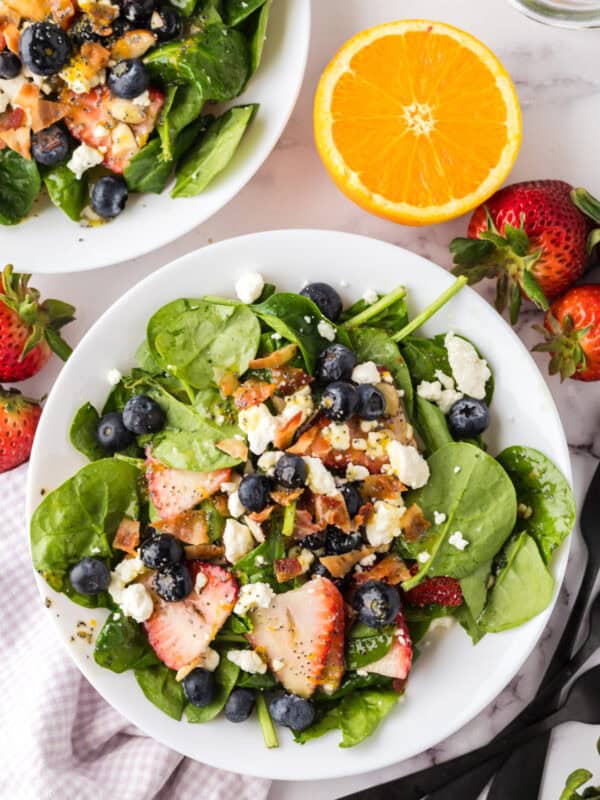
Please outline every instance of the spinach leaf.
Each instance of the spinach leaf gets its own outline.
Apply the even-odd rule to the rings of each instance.
[[[472,573],[495,556],[511,534],[516,518],[516,497],[513,485],[503,468],[493,458],[474,446],[460,442],[447,444],[438,449],[428,460],[431,473],[430,481],[422,488],[406,495],[407,507],[416,502],[430,521],[435,511],[443,512],[447,517],[443,523],[433,525],[426,535],[413,544],[399,542],[409,556],[415,557],[421,552],[429,552],[430,559],[413,578],[403,584],[405,590],[416,586],[427,575],[444,575],[461,579]],[[468,546],[462,551],[449,543],[449,539],[457,530],[469,542]]]
[[[265,4],[265,0],[225,0],[224,7],[225,22],[229,25],[233,27],[237,26],[258,9]]]
[[[257,70],[261,61],[265,43],[272,0],[266,0],[260,9],[248,20],[248,24],[245,31],[249,38],[250,46],[250,78]]]
[[[566,781],[565,787],[560,797],[560,800],[580,800],[583,798],[588,798],[588,800],[593,800],[600,797],[600,787],[588,787],[581,795],[577,790],[581,788],[592,779],[593,775],[588,769],[578,769],[569,774]]]
[[[169,0],[170,5],[174,6],[180,12],[182,16],[187,17],[191,16],[193,14],[196,4],[196,0]]]
[[[72,171],[64,164],[42,169],[42,179],[53,204],[65,212],[68,217],[75,221],[79,221],[83,210],[88,200],[88,186],[86,178],[78,179]]]
[[[518,503],[525,513],[517,519],[517,530],[526,532],[534,538],[540,549],[545,561],[549,563],[552,553],[571,533],[576,520],[576,508],[574,496],[570,486],[558,468],[541,451],[521,446],[514,446],[506,449],[498,456],[498,460],[507,472],[516,489]]]
[[[150,350],[147,340],[145,338],[144,340],[137,349],[135,355],[135,359],[140,369],[153,377],[160,375],[162,371],[162,367],[155,359]]]
[[[207,26],[214,23],[222,24],[224,15],[223,10],[223,0],[207,0],[201,2],[199,8],[197,7],[194,14],[190,20],[190,32],[195,33],[202,30]]]
[[[175,673],[164,665],[159,665],[136,668],[134,673],[139,686],[147,699],[166,714],[176,720],[180,720],[186,705],[182,685],[175,680]]]
[[[389,651],[393,642],[394,628],[388,628],[377,630],[360,623],[353,626],[350,632],[346,647],[346,669],[354,671],[383,658]]]
[[[415,399],[416,406],[415,417],[415,424],[425,446],[426,452],[430,455],[443,446],[453,441],[445,416],[438,406],[423,398],[417,395]]]
[[[241,671],[240,672],[236,685],[239,688],[248,688],[248,689],[264,691],[276,688],[279,684],[277,680],[269,673],[265,673],[264,675],[256,674],[251,674]]]
[[[172,198],[197,196],[212,182],[212,180],[225,169],[235,154],[243,136],[258,109],[257,104],[231,108],[211,124],[198,144],[190,149],[177,167],[175,186],[171,193]]]
[[[324,711],[311,726],[303,730],[293,734],[295,742],[299,744],[304,744],[309,741],[320,737],[340,727],[340,709],[339,705],[335,705]]]
[[[403,403],[408,415],[412,418],[414,407],[414,396],[411,378],[407,365],[396,343],[383,331],[369,327],[362,327],[349,330],[352,347],[357,355],[359,362],[372,361],[387,368],[393,376],[398,388],[404,391]]]
[[[368,319],[368,327],[381,329],[390,334],[395,333],[402,329],[408,322],[408,310],[405,296],[397,299],[378,313]],[[372,303],[367,303],[364,299],[360,299],[347,309],[343,311],[340,317],[340,323],[345,322],[362,313],[373,305]],[[382,295],[378,295],[378,299],[381,299]]]
[[[166,43],[155,48],[143,59],[152,76],[167,83],[182,84],[192,83],[205,101],[224,102],[232,99],[239,95],[246,82],[250,66],[250,59],[247,41],[239,31],[228,28],[218,23],[214,23],[187,38]]]
[[[397,703],[401,695],[393,690],[373,689],[366,689],[347,696],[340,701],[339,712],[339,720],[342,733],[342,741],[339,747],[346,748],[355,746],[374,733],[376,729],[382,721],[392,710]]]
[[[552,600],[554,588],[554,579],[543,560],[535,540],[526,533],[521,533],[508,544],[505,555],[506,564],[498,575],[489,595],[487,604],[478,622],[482,629],[488,632],[498,632],[519,626],[543,611]]]
[[[47,571],[43,571],[41,574],[51,588],[66,595],[69,599],[77,604],[86,608],[111,608],[113,604],[112,600],[107,591],[102,592],[92,595],[86,595],[76,592],[69,580],[67,573],[59,571],[55,572]]]
[[[91,461],[101,460],[107,456],[107,452],[98,443],[96,439],[96,432],[100,417],[96,409],[87,401],[76,413],[71,425],[69,433],[70,441],[74,448],[87,457]]]
[[[204,103],[204,96],[194,84],[185,84],[177,87],[169,87],[166,103],[163,108],[157,129],[161,145],[161,160],[169,162],[183,154],[184,150],[177,156],[174,152],[176,138],[185,128],[197,120],[202,110]],[[209,122],[212,121],[212,116],[202,117],[202,125],[203,131],[207,129]]]
[[[329,695],[323,693],[315,695],[314,699],[317,704],[323,703],[327,704],[338,700],[354,692],[358,689],[371,688],[379,688],[392,689],[392,680],[391,678],[371,673],[364,675],[359,675],[355,672],[346,672],[341,684],[335,692]]]
[[[215,673],[215,677],[217,688],[214,699],[207,706],[199,707],[189,704],[186,706],[185,711],[188,722],[193,723],[201,723],[208,722],[215,718],[223,709],[232,691],[236,684],[240,670],[239,667],[228,660],[224,652]]]
[[[260,582],[268,583],[277,594],[286,591],[289,587],[289,583],[279,583],[275,576],[273,564],[275,560],[283,558],[285,554],[285,544],[283,536],[274,530],[273,525],[270,534],[265,541],[247,554],[234,565],[235,572],[244,584]]]
[[[336,326],[327,319],[309,298],[297,294],[279,292],[272,295],[264,302],[251,306],[252,310],[266,325],[289,341],[298,344],[308,372],[313,373],[319,353],[330,345],[331,341],[322,337],[318,330],[319,323],[324,322],[336,329]],[[336,334],[336,340],[350,346],[350,340],[348,334],[342,329],[337,329]]]
[[[461,579],[460,583],[464,601],[463,605],[456,608],[454,615],[463,628],[471,638],[474,644],[478,643],[485,635],[485,631],[479,626],[477,621],[487,601],[488,585],[492,565],[491,561],[483,564],[473,573]]]
[[[138,669],[159,664],[158,659],[149,644],[146,636],[139,624],[119,611],[110,613],[97,638],[93,655],[97,664],[116,673],[121,673],[131,669]]]
[[[27,160],[9,148],[4,149],[0,151],[0,224],[7,225],[13,225],[19,222],[28,215],[41,188],[41,179],[35,160]]]
[[[111,543],[120,522],[125,515],[137,519],[139,510],[137,484],[139,471],[130,464],[113,459],[102,459],[86,466],[56,489],[48,494],[33,514],[30,529],[32,556],[35,569],[42,571],[65,571],[84,556],[108,558],[112,555]]]
[[[163,306],[151,317],[147,329],[147,339],[151,354],[161,368],[170,372],[183,382],[199,389],[215,384],[225,372],[244,373],[257,350],[260,336],[260,325],[253,314],[246,305],[220,305],[202,300],[180,299]]]

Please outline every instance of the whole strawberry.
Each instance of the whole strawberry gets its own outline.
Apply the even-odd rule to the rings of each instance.
[[[41,413],[41,408],[36,402],[25,397],[16,389],[6,390],[0,386],[0,473],[8,471],[29,459],[35,433]]]
[[[3,271],[0,289],[0,381],[14,382],[23,380],[33,376],[45,365],[53,351],[65,361],[72,351],[69,345],[60,337],[59,329],[74,319],[74,307],[61,301],[49,299],[40,304],[38,291],[28,286],[30,275],[14,273],[12,266],[8,264]]]
[[[576,287],[570,290],[552,305],[545,317],[544,326],[533,326],[544,335],[544,341],[533,348],[535,351],[551,353],[551,358],[549,368],[550,374],[560,374],[562,380],[569,378],[584,381],[595,381],[600,379],[600,284],[590,284]]]
[[[509,305],[511,323],[516,323],[523,295],[542,309],[577,281],[585,271],[591,250],[598,240],[596,231],[592,231],[592,219],[600,223],[600,204],[584,189],[575,189],[566,182],[555,180],[540,180],[513,184],[500,190],[474,212],[469,225],[468,238],[457,238],[450,245],[455,265],[454,273],[467,275],[471,285],[485,278],[497,278],[496,307],[501,313]]]

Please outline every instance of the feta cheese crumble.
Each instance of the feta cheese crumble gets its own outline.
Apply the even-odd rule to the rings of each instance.
[[[347,450],[350,446],[350,430],[347,424],[343,423],[336,423],[332,422],[322,430],[322,434],[329,443],[333,449],[341,451]]]
[[[320,336],[328,341],[333,342],[336,337],[336,330],[331,324],[324,320],[320,320],[317,326],[317,330]]]
[[[302,417],[301,421],[304,422],[313,413],[314,405],[311,391],[309,386],[305,386],[285,398],[285,406],[279,418],[283,423],[293,418],[298,412],[302,412]]]
[[[360,384],[373,384],[377,383],[381,380],[379,371],[376,365],[373,361],[368,361],[359,364],[354,367],[351,378],[353,382]]]
[[[67,167],[79,180],[85,172],[91,168],[101,163],[104,159],[103,154],[98,150],[82,143],[74,150],[69,161],[67,163]]]
[[[352,482],[357,481],[362,481],[366,479],[369,475],[369,470],[365,467],[361,465],[356,465],[351,463],[347,465],[345,476],[347,480]]]
[[[146,90],[139,95],[133,98],[131,101],[134,105],[141,107],[147,107],[151,105],[151,101],[148,90]]]
[[[284,659],[280,658],[276,659],[273,659],[271,667],[273,672],[277,672],[281,670],[285,664],[285,663]]]
[[[437,525],[441,525],[442,524],[446,521],[447,517],[445,513],[437,511],[434,511],[433,514],[434,519],[434,523]]]
[[[430,553],[427,551],[421,551],[417,556],[417,561],[422,564],[427,563],[430,559]]]
[[[307,467],[307,484],[310,490],[316,494],[327,495],[332,496],[338,493],[334,477],[327,469],[319,458],[311,457],[304,457],[304,461]]]
[[[267,665],[256,651],[250,650],[231,650],[227,652],[227,659],[231,662],[239,667],[243,671],[252,674],[265,674],[267,670]]]
[[[277,431],[277,421],[264,403],[240,411],[238,422],[241,429],[247,436],[249,445],[251,452],[257,455],[261,455],[272,441]]]
[[[486,384],[491,375],[487,362],[479,356],[471,343],[457,336],[452,331],[446,335],[444,342],[448,354],[448,358],[454,379],[460,392],[476,399],[484,399]]]
[[[461,531],[456,531],[452,533],[448,540],[449,544],[461,551],[464,551],[469,544],[469,541],[465,539]]]
[[[108,383],[112,386],[118,385],[122,378],[122,375],[118,369],[113,368],[108,371],[107,376]]]
[[[260,296],[264,287],[264,278],[259,272],[247,272],[238,279],[235,284],[235,291],[238,298],[243,304],[250,304],[256,301]]]
[[[201,571],[197,573],[194,585],[194,589],[198,594],[204,589],[208,582],[206,575]]]
[[[461,392],[457,392],[455,388],[454,380],[439,370],[435,372],[436,381],[422,381],[417,388],[417,393],[420,397],[436,404],[444,414],[448,414],[454,404],[464,396]]]
[[[400,523],[406,508],[397,506],[382,500],[377,500],[374,505],[374,509],[366,524],[366,538],[373,547],[377,547],[388,544],[397,536],[400,534]]]
[[[399,479],[404,484],[414,489],[420,488],[428,482],[430,475],[430,470],[427,462],[414,446],[408,445],[404,445],[397,441],[393,440],[387,444],[387,452],[393,472]]]
[[[248,584],[241,586],[237,602],[234,608],[235,613],[242,616],[252,610],[259,608],[267,609],[276,595],[268,583],[260,582]]]
[[[146,621],[152,614],[154,609],[152,598],[146,588],[142,584],[136,583],[126,587],[121,594],[119,605],[125,615],[132,618],[139,623]]]
[[[373,288],[368,288],[364,293],[362,299],[369,305],[374,304],[378,299],[378,294]]]
[[[234,564],[250,551],[254,546],[254,540],[247,525],[230,518],[226,522],[222,538],[225,551],[225,557],[230,563]]]
[[[238,518],[246,513],[246,509],[240,500],[238,492],[237,490],[229,494],[227,505],[229,514],[233,517]]]
[[[283,454],[281,451],[269,451],[262,454],[257,462],[257,467],[269,476],[273,476],[274,474],[275,466]]]

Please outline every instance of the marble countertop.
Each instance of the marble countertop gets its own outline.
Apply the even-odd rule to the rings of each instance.
[[[343,197],[329,180],[317,156],[312,139],[312,101],[318,77],[332,54],[344,41],[360,29],[401,17],[422,17],[443,20],[472,32],[492,47],[510,71],[518,89],[524,116],[523,149],[510,179],[559,177],[600,195],[600,161],[597,148],[600,101],[600,32],[559,30],[541,26],[519,15],[506,0],[353,0],[314,0],[311,51],[303,89],[294,113],[278,145],[251,183],[219,214],[178,241],[143,258],[95,272],[39,278],[34,282],[44,292],[76,303],[79,317],[68,332],[75,341],[116,298],[149,273],[184,253],[231,236],[268,229],[308,227],[340,229],[383,239],[418,252],[443,266],[450,266],[448,243],[454,235],[465,234],[465,219],[430,228],[408,229],[368,215]],[[561,628],[569,595],[576,587],[584,556],[577,531],[566,586],[548,630],[519,675],[485,712],[449,740],[417,758],[376,773],[340,780],[306,784],[274,783],[270,800],[329,800],[453,756],[482,742],[501,728],[533,694],[544,661],[548,659]],[[600,384],[548,381],[561,414],[571,450],[577,496],[580,504],[600,454]],[[595,748],[600,729],[564,725],[555,735],[543,785],[542,800],[557,800],[568,772],[584,765],[600,776],[600,764]],[[26,391],[44,393],[60,367],[55,361],[43,374],[24,385]],[[523,314],[518,333],[529,342],[533,312]],[[545,369],[543,356],[537,362]]]

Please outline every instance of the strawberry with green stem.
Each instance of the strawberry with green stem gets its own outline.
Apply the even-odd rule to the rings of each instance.
[[[17,389],[10,389],[6,390],[0,386],[0,473],[10,470],[29,459],[35,433],[41,413],[41,409],[38,403],[25,397]]]
[[[40,303],[40,294],[38,290],[28,286],[30,275],[14,273],[12,265],[7,265],[3,271],[0,289],[0,381],[20,381],[32,377],[46,364],[53,352],[66,361],[72,350],[62,338],[59,331],[65,325],[74,319],[75,308],[71,305],[51,298]]]

